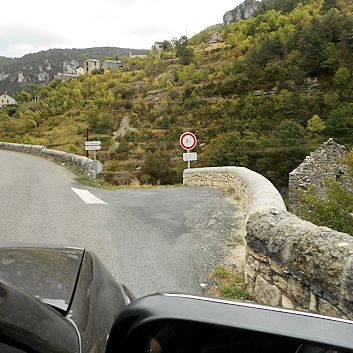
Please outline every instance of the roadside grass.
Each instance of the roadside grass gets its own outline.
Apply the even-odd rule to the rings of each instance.
[[[210,277],[216,284],[208,290],[208,294],[215,296],[220,297],[231,299],[242,300],[249,300],[251,295],[247,292],[244,275],[239,273],[236,273],[227,268],[223,265],[217,265],[214,269]]]
[[[129,184],[123,185],[114,185],[109,183],[103,179],[97,178],[99,179],[93,180],[86,176],[80,175],[78,175],[75,179],[75,181],[87,186],[109,190],[128,189],[154,189],[159,188],[176,187],[179,185],[164,185],[142,184],[137,180],[135,180]]]
[[[110,184],[103,179],[96,179],[94,180],[86,176],[80,175],[78,175],[74,180],[77,182],[90,187],[99,188],[109,190],[114,190],[120,188],[111,184]]]

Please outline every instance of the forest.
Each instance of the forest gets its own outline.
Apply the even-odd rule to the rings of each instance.
[[[194,132],[198,139],[197,152],[200,159],[192,166],[244,166],[263,174],[284,192],[288,182],[288,173],[299,165],[307,155],[330,137],[351,149],[353,144],[353,2],[346,0],[267,1],[256,16],[230,24],[210,27],[192,38],[165,39],[162,52],[150,53],[146,59],[137,58],[124,60],[124,67],[112,71],[94,72],[65,83],[54,81],[45,87],[33,86],[18,94],[19,106],[0,110],[0,140],[36,144],[84,155],[84,143],[88,128],[90,139],[102,140],[103,146],[97,157],[104,163],[104,178],[115,183],[128,183],[137,179],[143,183],[173,184],[182,181],[182,172],[185,167],[179,142],[179,135],[185,131]],[[216,30],[225,38],[223,42],[209,44],[208,40]],[[33,101],[33,97],[39,97],[38,101]]]

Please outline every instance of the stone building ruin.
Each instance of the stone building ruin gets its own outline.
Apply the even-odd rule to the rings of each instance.
[[[300,215],[301,213],[302,205],[300,199],[301,193],[307,191],[309,186],[314,188],[317,195],[323,198],[326,196],[325,189],[325,181],[329,178],[333,178],[341,182],[344,187],[353,192],[351,185],[352,181],[348,174],[346,167],[342,162],[342,158],[347,155],[348,151],[345,147],[337,143],[331,138],[321,145],[317,150],[313,152],[295,169],[289,174],[289,210],[295,214]]]

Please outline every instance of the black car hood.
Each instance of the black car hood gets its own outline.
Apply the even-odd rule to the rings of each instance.
[[[59,248],[5,247],[0,247],[0,281],[4,280],[23,290],[47,304],[55,308],[64,313],[68,311],[75,288],[82,260],[85,250],[73,248]]]

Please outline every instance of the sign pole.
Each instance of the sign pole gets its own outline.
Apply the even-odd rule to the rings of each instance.
[[[95,170],[94,179],[98,178],[97,177],[97,170],[96,155],[96,150],[93,150],[94,158],[94,168]]]
[[[191,162],[189,159],[187,163],[188,165],[188,169],[191,169]],[[190,152],[190,150],[187,150],[188,155]]]
[[[101,173],[102,169],[102,163],[97,160],[96,157],[96,151],[101,149],[101,141],[86,141],[85,144],[85,150],[87,151],[91,150],[93,151],[94,163],[94,179],[96,179],[98,174]]]

